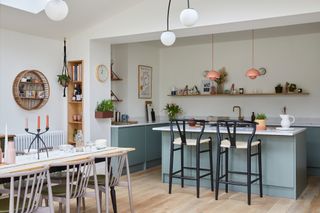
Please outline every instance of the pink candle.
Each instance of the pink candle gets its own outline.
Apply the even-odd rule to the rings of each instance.
[[[26,118],[25,121],[25,128],[28,129],[28,118]]]
[[[38,116],[37,121],[37,128],[40,129],[40,116]]]
[[[49,117],[50,116],[46,115],[46,128],[49,128]]]

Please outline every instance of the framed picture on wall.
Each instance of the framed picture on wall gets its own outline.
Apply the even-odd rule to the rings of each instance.
[[[152,97],[152,67],[143,65],[138,65],[138,98],[143,99],[151,99]]]

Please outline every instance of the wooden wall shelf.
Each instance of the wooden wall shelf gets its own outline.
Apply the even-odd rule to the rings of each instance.
[[[169,95],[167,96],[178,97],[216,97],[225,96],[229,97],[236,96],[255,96],[306,96],[310,94],[308,93],[248,93],[244,94],[218,94],[214,95],[208,94],[190,95]]]
[[[26,110],[33,110],[38,109],[45,105],[49,98],[50,94],[50,90],[49,83],[47,79],[43,73],[37,70],[24,70],[18,74],[14,81],[12,89],[14,98],[17,104],[22,108]]]

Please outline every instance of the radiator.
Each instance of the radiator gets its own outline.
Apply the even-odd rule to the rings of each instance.
[[[41,135],[41,137],[45,143],[47,147],[58,147],[58,146],[66,143],[66,139],[64,131],[48,131],[48,132]],[[18,151],[23,151],[24,149],[28,149],[28,148],[30,144],[34,138],[34,136],[29,134],[17,134],[14,140],[15,144],[15,149]],[[31,148],[36,148],[36,142],[34,142]],[[40,141],[40,148],[43,147],[44,147]]]

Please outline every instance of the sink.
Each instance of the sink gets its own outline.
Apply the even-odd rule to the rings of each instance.
[[[136,124],[139,122],[135,121],[131,121],[123,122],[118,122],[112,121],[112,125],[129,125]]]

